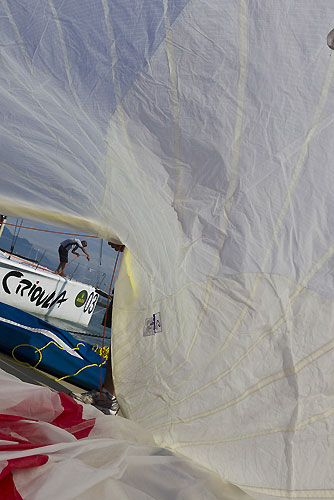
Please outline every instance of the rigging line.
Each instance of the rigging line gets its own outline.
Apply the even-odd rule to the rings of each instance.
[[[14,248],[17,242],[18,237],[21,229],[22,227],[23,222],[23,218],[21,218],[21,221],[18,228],[17,233],[15,237],[15,239],[13,243],[13,247],[12,251],[14,251]]]
[[[12,251],[14,246],[14,242],[17,228],[18,222],[18,218],[16,218],[16,222],[17,223],[13,224],[10,225],[15,227],[12,238],[11,249],[11,253]]]
[[[28,227],[24,226],[21,225],[21,228],[26,229],[39,231],[53,233],[58,234],[62,234],[75,236],[86,237],[95,238],[99,238],[99,236],[82,234],[78,234],[74,233],[57,231],[51,230],[41,229],[32,227]],[[6,223],[7,226],[17,226],[14,224]]]
[[[79,257],[82,255],[78,255],[74,257],[71,261],[66,264],[63,271],[72,263]]]
[[[103,244],[103,240],[101,237],[100,244],[100,248],[99,263],[101,267],[102,264],[102,256]]]
[[[12,243],[11,246],[10,253],[13,253],[18,237],[21,228],[22,226],[23,220],[22,218],[20,224],[19,221],[18,217],[16,220],[15,229],[13,235]]]
[[[102,370],[102,354],[105,346],[104,345],[106,329],[107,318],[107,314],[109,305],[109,300],[111,292],[112,286],[113,281],[116,269],[119,256],[121,250],[121,246],[118,250],[118,251],[113,271],[112,277],[110,283],[108,294],[104,321],[104,325],[102,339],[102,343],[101,350],[102,348],[101,359],[100,380],[100,394],[101,398],[107,401],[102,392],[103,381],[102,378],[103,371]],[[111,359],[110,358],[107,362],[111,363]]]
[[[99,268],[97,272],[96,279],[95,288],[99,287],[100,285],[100,281],[102,284],[103,276],[104,272],[103,274],[101,271],[102,262],[102,254],[103,244],[103,240],[101,237],[100,243],[99,260]],[[101,272],[102,276],[101,278],[101,275],[99,280],[99,273]]]

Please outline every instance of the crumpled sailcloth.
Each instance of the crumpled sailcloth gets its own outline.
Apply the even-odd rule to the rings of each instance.
[[[94,498],[107,499],[113,498],[146,500],[153,499],[170,500],[179,498],[192,500],[201,499],[247,500],[248,496],[231,485],[225,484],[215,475],[194,465],[190,461],[156,446],[150,433],[133,423],[121,417],[106,416],[90,405],[82,405],[66,394],[53,392],[47,388],[24,383],[0,370],[1,385],[0,390],[0,496],[2,500],[71,500],[75,499],[86,500]]]
[[[158,444],[183,454],[243,489],[254,498],[334,498],[334,443],[333,236],[334,232],[333,173],[334,60],[326,40],[334,22],[334,1],[248,0],[112,0],[1,1],[1,77],[0,83],[1,155],[0,212],[82,230],[126,245],[115,289],[112,341],[115,388],[124,416],[151,431]]]

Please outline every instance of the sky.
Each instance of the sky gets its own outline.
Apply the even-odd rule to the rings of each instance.
[[[90,237],[86,233],[83,237],[66,234],[59,234],[59,232],[70,233],[70,229],[41,224],[38,222],[24,219],[22,225],[27,227],[41,229],[45,231],[39,231],[21,228],[19,232],[19,238],[26,238],[35,248],[28,257],[39,260],[45,250],[45,255],[51,263],[52,270],[56,269],[59,263],[58,248],[61,242],[68,238],[73,238],[85,239],[87,242],[86,250],[89,254],[90,260],[89,263],[85,256],[76,259],[73,263],[68,266],[66,273],[70,276],[74,271],[74,278],[81,281],[95,285],[99,283],[99,287],[103,290],[108,291],[117,255],[117,252],[110,247],[105,240],[102,244],[102,259],[100,259],[101,249],[101,239]],[[16,228],[10,225],[20,224],[22,219],[13,217],[7,217],[7,229],[13,234]],[[5,240],[3,235],[0,240],[0,247],[10,248],[11,241]],[[75,256],[69,252],[69,263]],[[118,261],[117,270],[121,259],[119,257]],[[58,233],[48,232],[44,230],[57,232]],[[43,257],[40,264],[43,265]]]

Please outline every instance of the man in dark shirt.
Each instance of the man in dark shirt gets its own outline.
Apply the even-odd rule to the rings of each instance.
[[[85,249],[88,243],[84,240],[80,241],[79,239],[75,238],[71,238],[63,241],[60,245],[58,249],[60,262],[58,267],[55,273],[65,277],[64,271],[65,267],[68,262],[68,251],[72,248],[71,252],[77,256],[81,255],[75,251],[79,248],[85,254],[88,261],[91,259],[88,253]]]

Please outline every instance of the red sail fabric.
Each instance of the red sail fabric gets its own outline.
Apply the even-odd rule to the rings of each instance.
[[[33,456],[29,456],[15,459],[8,460],[8,465],[4,467],[4,468],[0,474],[0,484],[1,498],[4,500],[21,500],[22,498],[20,494],[16,489],[14,480],[13,476],[13,472],[16,470],[34,467],[38,467],[38,466],[43,465],[48,461],[48,457],[45,455],[37,455]]]
[[[47,388],[25,383],[0,369],[0,500],[77,500],[106,499],[112,498],[137,500],[152,499],[164,500],[178,498],[181,493],[183,500],[194,500],[201,498],[212,500],[219,498],[234,500],[244,499],[249,497],[232,485],[224,483],[216,476],[164,448],[158,447],[150,433],[133,422],[119,416],[105,415],[90,405],[81,404],[65,394],[54,392]]]
[[[31,423],[38,424],[38,420],[14,415],[0,414],[0,422],[1,426],[0,439],[0,451],[5,452],[32,450],[46,446],[50,444],[43,433],[40,437],[42,442],[36,442],[36,435],[31,432]],[[88,436],[94,425],[95,419],[82,419],[83,407],[66,394],[62,393],[58,393],[57,395],[63,407],[63,411],[49,424],[65,430],[71,434],[77,439],[84,438]],[[1,498],[4,500],[19,500],[23,498],[17,490],[15,485],[14,474],[16,470],[42,466],[48,462],[48,455],[41,454],[9,459],[3,466],[0,476],[0,484]]]

